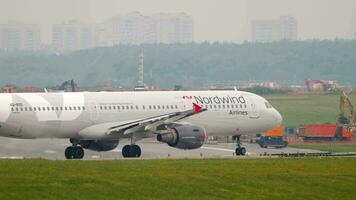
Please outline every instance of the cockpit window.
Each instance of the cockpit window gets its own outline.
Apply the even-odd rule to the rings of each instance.
[[[272,108],[272,106],[269,102],[265,102],[266,109],[267,108],[269,108],[267,109]]]

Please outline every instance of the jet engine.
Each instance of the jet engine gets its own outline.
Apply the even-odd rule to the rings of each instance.
[[[157,135],[157,140],[161,142],[167,143],[169,146],[174,147],[180,149],[195,149],[200,148],[203,144],[205,140],[206,136],[206,133],[204,129],[200,127],[188,125],[183,125],[170,129],[169,132],[160,134]]]
[[[118,145],[119,141],[117,140],[81,140],[77,141],[79,145],[83,147],[84,149],[88,149],[96,151],[109,151],[115,149]]]

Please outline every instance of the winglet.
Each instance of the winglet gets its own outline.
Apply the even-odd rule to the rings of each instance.
[[[193,103],[194,109],[195,114],[196,113],[201,111],[202,107],[195,103]]]

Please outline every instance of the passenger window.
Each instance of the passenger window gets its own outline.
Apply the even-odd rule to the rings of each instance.
[[[167,104],[166,109],[169,109],[169,105],[168,106]]]
[[[136,104],[136,108],[138,111],[139,108]]]
[[[214,106],[210,105],[210,109],[214,108],[212,107]]]
[[[81,110],[81,107],[79,106],[76,108],[79,110]]]
[[[27,107],[25,107],[24,110],[27,111]]]
[[[76,110],[76,107],[74,105],[73,110]]]
[[[53,107],[51,107],[52,111],[54,111],[56,109]]]
[[[69,106],[69,110],[72,110],[72,108],[73,107]]]
[[[33,107],[33,111],[36,111],[36,107]]]
[[[85,110],[85,106],[82,106],[82,110]]]
[[[126,109],[125,108],[125,106],[122,106],[122,110]]]
[[[104,110],[107,110],[107,106],[104,106]]]
[[[112,109],[115,110],[116,108],[116,106],[112,106]]]
[[[149,109],[152,109],[151,105],[149,105]]]
[[[126,106],[126,109],[129,110],[130,109],[129,106]]]
[[[175,108],[178,109],[178,106],[176,105],[175,104]]]
[[[225,105],[222,105],[223,110],[225,107]]]
[[[38,111],[41,111],[41,109],[42,108],[38,107]]]
[[[160,109],[160,106],[158,104],[157,109]]]
[[[67,107],[64,107],[64,110],[67,110]]]
[[[214,109],[218,108],[216,107],[218,106],[214,105]]]
[[[247,108],[247,105],[245,103],[244,107]]]
[[[32,111],[32,107],[29,107],[29,111]]]
[[[60,107],[60,110],[63,110],[63,107]]]
[[[171,105],[171,109],[174,109],[174,107],[175,106]]]
[[[225,105],[227,106],[225,107],[229,109],[230,108],[229,105]]]
[[[108,106],[108,109],[111,110],[111,106]]]
[[[145,106],[143,104],[142,109],[145,110]]]
[[[23,108],[21,106],[20,111],[23,111]]]
[[[14,111],[14,109],[15,108],[11,107],[11,111]]]
[[[135,108],[132,106],[130,106],[131,110],[133,110]]]
[[[153,105],[153,109],[156,109],[156,107],[157,106]]]
[[[240,108],[242,108],[242,104],[240,104]]]

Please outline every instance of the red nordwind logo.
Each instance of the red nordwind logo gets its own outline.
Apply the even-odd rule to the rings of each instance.
[[[202,133],[197,136],[198,141],[204,142],[206,137],[204,133]]]

